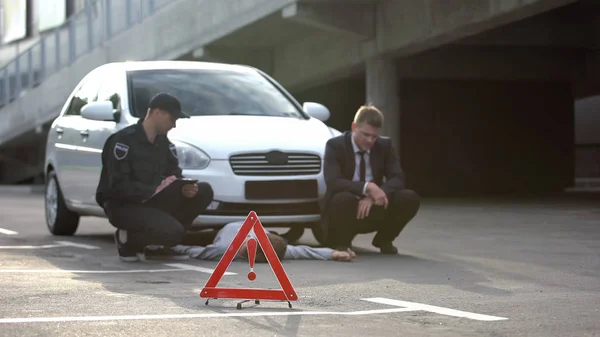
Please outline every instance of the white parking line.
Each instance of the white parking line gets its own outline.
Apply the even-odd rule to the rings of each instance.
[[[508,318],[485,315],[441,307],[418,303],[404,301],[385,298],[366,298],[361,300],[363,300],[381,304],[403,307],[415,311],[426,311],[443,315],[466,318],[474,320],[485,321],[494,321],[505,320]]]
[[[233,313],[209,313],[187,314],[165,314],[143,315],[98,316],[43,317],[5,318],[0,319],[0,324],[23,323],[73,322],[96,321],[148,320],[163,319],[204,318],[250,317],[271,316],[292,316],[325,315],[352,316],[380,314],[420,311],[426,311],[446,315],[484,321],[491,321],[506,320],[507,318],[477,314],[468,312],[423,304],[384,298],[366,298],[361,300],[377,303],[396,306],[402,306],[402,308],[396,308],[365,310],[344,312],[342,311],[302,311],[292,310],[265,312],[253,312],[248,309]],[[179,269],[182,271],[188,269]]]
[[[100,247],[83,244],[76,243],[68,241],[55,241],[56,244],[38,245],[31,245],[9,246],[0,246],[0,249],[46,249],[53,248],[70,247],[74,247],[92,250],[100,249]]]
[[[0,319],[0,324],[19,323],[65,322],[98,321],[138,320],[161,319],[203,318],[247,317],[274,316],[293,316],[316,315],[338,315],[347,316],[366,315],[414,311],[413,309],[401,308],[396,308],[392,309],[387,309],[369,310],[345,312],[325,311],[292,311],[260,312],[251,312],[217,313],[181,314],[136,315],[110,316],[48,317],[7,318]]]
[[[39,270],[41,269],[34,270],[18,269],[0,270],[0,273],[74,273],[97,274],[108,274],[131,273],[145,273],[168,272],[176,272],[187,271],[184,269],[177,269],[173,268],[171,269],[142,269],[120,270],[73,270],[55,269]]]
[[[212,274],[214,270],[212,269],[186,264],[176,263],[170,264],[168,263],[163,265],[174,268],[164,269],[135,269],[113,270],[77,270],[55,269],[35,269],[31,270],[23,269],[6,269],[4,270],[0,269],[0,273],[71,273],[94,274],[109,274],[132,273],[146,273],[169,272],[175,272],[192,271]],[[237,275],[237,273],[231,272],[225,272],[224,275]]]
[[[99,249],[100,249],[100,247],[89,245],[71,242],[69,241],[55,241],[55,242],[64,246],[68,246],[75,247],[92,250]]]
[[[17,235],[18,233],[18,232],[2,228],[0,228],[0,234],[11,235]]]
[[[32,245],[9,246],[0,246],[0,249],[45,249],[54,248],[65,247],[64,245],[58,244],[50,244],[46,245],[40,245],[36,246]]]
[[[164,264],[167,266],[188,270],[196,271],[211,274],[215,271],[212,269],[196,266],[186,264],[174,263],[172,264]],[[237,275],[237,273],[231,272],[225,272],[224,275]]]

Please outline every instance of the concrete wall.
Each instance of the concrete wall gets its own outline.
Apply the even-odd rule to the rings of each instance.
[[[456,41],[462,38],[476,34],[569,4],[577,2],[577,0],[496,0],[475,1],[471,0],[437,1],[392,1],[380,1],[375,11],[375,30],[372,36],[366,31],[361,38],[347,34],[319,34],[275,47],[274,76],[285,85],[295,90],[317,82],[326,83],[332,78],[345,76],[350,72],[362,67],[367,60],[382,54],[389,54],[398,57],[406,57]],[[294,64],[293,68],[285,65],[290,63]],[[295,69],[304,69],[300,73]]]
[[[281,35],[268,47],[271,51],[272,74],[292,91],[317,85],[337,76],[342,78],[362,67],[368,59],[384,53],[408,55],[429,49],[491,28],[570,3],[576,0],[531,0],[523,1],[491,0],[474,2],[470,0],[453,1],[451,6],[432,1],[405,2],[393,1],[366,1],[346,3],[320,1],[308,3],[298,3],[294,0],[239,0],[217,1],[179,0],[171,3],[154,15],[106,41],[91,52],[77,59],[74,64],[47,79],[39,86],[21,94],[22,98],[0,109],[0,116],[5,122],[0,127],[0,144],[7,140],[55,117],[68,94],[85,73],[98,65],[114,61],[162,59],[177,58],[220,41],[243,30],[251,29],[252,25],[268,17],[282,24],[279,30],[270,34]],[[305,25],[308,32],[312,26],[340,28],[333,31],[326,29],[317,34],[297,35],[290,39],[284,33],[286,29],[299,30],[298,21]],[[103,14],[99,7],[95,22],[101,22],[103,16],[115,16],[115,22],[124,22],[123,10]],[[264,46],[268,36],[257,36],[249,40],[246,35],[244,47],[250,47],[250,42]],[[77,29],[76,45],[85,52],[85,30]],[[351,14],[357,9],[364,10],[365,16],[358,19]],[[298,10],[290,15],[289,6],[299,6]],[[236,53],[244,55],[244,48],[238,48]],[[120,31],[116,23],[110,28]],[[302,13],[315,13],[323,15],[303,15]],[[358,4],[362,7],[350,7]]]
[[[56,45],[61,51],[65,58],[68,54],[69,22],[50,30],[40,32],[37,27],[40,15],[44,15],[37,9],[37,1],[31,1],[32,9],[32,22],[30,26],[30,36],[25,39],[9,43],[0,47],[0,67],[12,61],[19,52],[23,52],[39,42],[42,36],[48,37],[47,46],[48,65],[55,65]],[[75,19],[73,24],[75,33],[76,54],[82,54],[88,46],[88,22],[92,22],[92,39],[97,42],[105,39],[107,34],[105,24],[107,18],[106,3],[102,0],[73,0],[71,19]],[[125,1],[110,1],[110,11],[111,31],[116,34],[127,29],[127,13]],[[136,22],[149,12],[149,0],[131,0],[131,22]],[[155,5],[159,7],[174,0],[154,0]],[[55,31],[60,31],[59,44],[55,44]],[[34,61],[38,67],[40,60],[37,56]],[[86,2],[90,3],[91,7],[86,7]],[[89,14],[85,11],[90,8]]]
[[[329,124],[341,130],[347,130],[358,106],[365,103],[365,65],[385,54],[404,60],[398,64],[400,78],[484,80],[491,77],[568,81],[572,76],[572,55],[568,53],[517,49],[462,49],[458,52],[443,50],[446,54],[439,54],[437,48],[469,36],[577,1],[573,0],[458,0],[447,3],[429,0],[423,1],[344,1],[246,0],[211,1],[203,0],[176,0],[154,15],[113,37],[86,54],[85,35],[76,35],[78,59],[67,68],[50,76],[37,87],[24,92],[23,97],[0,109],[0,144],[53,119],[58,113],[68,95],[83,75],[98,65],[114,61],[189,58],[200,59],[220,55],[215,50],[227,50],[227,62],[257,63],[294,93],[300,101],[312,100],[327,104],[334,114]],[[422,118],[429,118],[427,107],[436,111],[451,110],[461,118],[466,118],[463,113],[473,112],[465,99],[475,94],[469,85],[453,88],[454,82],[444,83],[455,91],[456,101],[448,101],[455,107],[428,106],[426,101],[447,97],[437,83],[427,99],[428,86],[419,85],[419,80],[407,85],[405,81],[400,87],[401,112],[402,118],[402,139],[412,132],[403,129],[409,124],[428,132],[420,120],[412,121],[410,111],[424,110]],[[412,168],[411,149],[403,145],[403,156],[407,156],[408,170],[425,193],[445,193],[455,185],[440,185],[432,190],[427,184],[436,176],[418,177],[429,168]],[[498,101],[505,102],[513,93],[510,85],[500,86],[486,82],[483,88],[497,88],[501,93],[495,96],[488,92],[481,103],[510,116],[515,111],[505,111],[494,106]],[[465,174],[465,168],[451,167],[447,172],[455,172],[454,177],[472,178]],[[532,110],[534,106],[520,96],[517,109]],[[514,177],[525,181],[528,174],[524,168]],[[119,22],[123,22],[123,10],[115,14]],[[496,187],[489,185],[481,190],[493,191]],[[99,13],[95,20],[100,23],[104,14]],[[332,96],[330,92],[343,92],[342,96]],[[257,58],[248,57],[248,53],[259,53]],[[465,192],[471,183],[465,180]],[[524,66],[520,72],[514,64]],[[564,95],[552,92],[562,100]],[[418,141],[413,140],[413,145],[420,146]],[[555,178],[559,173],[548,173]]]
[[[292,1],[286,0],[230,0],[226,2],[180,1],[168,5],[149,19],[141,22],[100,45],[91,52],[83,55],[67,68],[48,77],[37,87],[22,93],[21,98],[0,109],[0,117],[4,121],[0,125],[0,144],[56,117],[69,94],[85,74],[97,66],[110,62],[132,60],[172,59],[185,53],[198,44],[199,37],[210,39],[216,34],[227,34],[223,27],[236,28],[259,18]],[[131,41],[136,41],[137,45],[133,46]]]

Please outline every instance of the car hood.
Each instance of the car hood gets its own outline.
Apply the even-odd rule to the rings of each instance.
[[[172,140],[178,140],[196,146],[205,152],[213,159],[228,159],[230,155],[247,152],[261,152],[273,150],[290,151],[303,151],[323,155],[326,141],[332,137],[332,131],[322,122],[313,118],[308,120],[285,117],[251,116],[198,116],[187,119],[179,119],[176,127],[169,132],[168,137]]]

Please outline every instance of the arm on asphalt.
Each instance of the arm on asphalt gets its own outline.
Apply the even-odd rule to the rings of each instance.
[[[331,260],[334,250],[330,248],[317,248],[305,245],[287,245],[286,251],[284,259],[289,260]]]

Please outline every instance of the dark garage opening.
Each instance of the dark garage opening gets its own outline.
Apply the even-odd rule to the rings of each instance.
[[[507,194],[543,194],[560,192],[574,183],[574,124],[573,97],[569,83],[550,82],[459,80],[403,80],[401,87],[401,152],[402,164],[407,174],[408,186],[424,196],[469,196]]]

